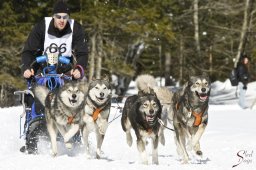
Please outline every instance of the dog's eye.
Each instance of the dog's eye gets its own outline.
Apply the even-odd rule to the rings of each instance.
[[[199,82],[194,83],[197,85],[200,85]]]
[[[143,104],[144,107],[148,107],[148,104],[146,103]]]
[[[208,86],[208,82],[205,82],[205,85]]]
[[[70,89],[67,90],[69,94],[70,92],[71,94],[71,90]]]
[[[155,103],[152,104],[154,108],[155,107],[158,105]]]
[[[108,88],[104,87],[104,90]]]
[[[94,87],[98,90],[100,88],[98,87]]]

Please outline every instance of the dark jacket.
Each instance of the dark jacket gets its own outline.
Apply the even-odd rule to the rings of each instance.
[[[237,67],[238,81],[243,83],[244,87],[246,88],[247,85],[250,79],[250,76],[249,71],[247,65],[240,63],[239,63]]]
[[[31,63],[35,60],[36,57],[42,55],[44,51],[45,28],[45,20],[42,20],[34,26],[34,27],[29,35],[22,52],[22,62],[23,66],[22,67],[23,71],[30,68]],[[86,69],[88,62],[88,53],[87,40],[85,36],[85,34],[81,25],[75,21],[74,24],[73,31],[72,48],[72,52],[73,50],[76,57],[77,63],[77,64],[82,66],[85,70]],[[61,31],[54,27],[54,23],[53,18],[49,26],[48,33],[57,37],[61,37],[72,32],[69,22],[67,22],[67,24],[65,28]],[[33,69],[38,69],[40,65],[38,65]]]

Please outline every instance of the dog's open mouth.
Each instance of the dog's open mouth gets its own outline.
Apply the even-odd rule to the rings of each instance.
[[[203,101],[207,100],[208,98],[208,97],[207,93],[198,93],[197,91],[197,94],[200,100]]]
[[[99,102],[105,101],[103,100],[106,98],[102,97],[96,97]]]
[[[145,115],[146,119],[146,120],[150,125],[154,124],[155,119],[155,115]]]
[[[69,99],[69,102],[72,104],[76,103],[78,101],[74,99]]]

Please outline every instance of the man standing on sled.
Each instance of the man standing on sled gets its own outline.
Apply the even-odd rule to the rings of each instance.
[[[73,68],[69,65],[62,64],[58,65],[57,74],[65,73],[69,73],[74,79],[82,79],[84,75],[84,69],[86,68],[88,60],[88,53],[87,42],[84,31],[81,25],[77,22],[70,18],[70,11],[67,5],[64,1],[60,0],[54,5],[53,10],[53,17],[46,17],[41,21],[35,25],[30,34],[25,44],[22,54],[23,74],[24,78],[29,79],[42,71],[46,64],[45,63],[35,64],[34,63],[32,68],[31,65],[35,60],[37,56],[41,56],[45,52],[49,55],[55,53],[61,53],[62,56],[66,56],[70,59],[73,64],[77,64]],[[37,153],[37,147],[38,137],[42,128],[46,128],[45,121],[42,119],[30,124],[25,128],[29,128],[26,133],[26,142],[25,146],[21,147],[20,152],[26,152],[32,154]],[[34,99],[31,95],[27,95],[25,100],[27,107],[31,107],[32,112],[32,103],[34,103]],[[40,104],[35,104],[35,111],[37,115],[43,113],[44,108],[40,108]]]

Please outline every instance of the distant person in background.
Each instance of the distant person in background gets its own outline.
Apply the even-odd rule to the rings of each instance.
[[[250,58],[246,55],[248,54],[242,54],[239,60],[239,62],[237,66],[237,70],[239,85],[238,84],[239,92],[239,103],[238,103],[241,107],[245,109],[247,107],[245,99],[246,92],[247,88],[247,84],[248,84],[250,78],[249,69],[249,62]]]

